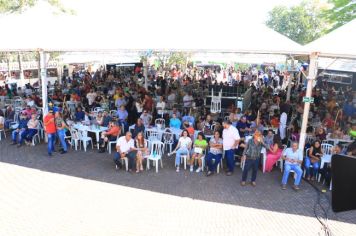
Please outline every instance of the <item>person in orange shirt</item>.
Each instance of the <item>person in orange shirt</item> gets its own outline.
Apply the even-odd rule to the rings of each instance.
[[[185,130],[186,129],[188,132],[190,137],[193,139],[194,135],[194,133],[195,131],[193,126],[190,126],[189,122],[187,121],[186,120],[183,124]]]
[[[276,128],[279,127],[279,123],[280,124],[278,116],[273,116],[270,122],[272,127]]]
[[[121,129],[115,122],[111,121],[109,123],[109,130],[105,132],[103,132],[99,141],[100,148],[99,153],[104,153],[106,148],[107,143],[111,141],[115,141],[119,136],[121,132]]]
[[[53,115],[53,110],[49,110],[48,114],[44,117],[44,128],[48,138],[48,155],[51,156],[52,156],[52,152],[54,152],[54,146],[56,133],[55,118],[54,113]]]

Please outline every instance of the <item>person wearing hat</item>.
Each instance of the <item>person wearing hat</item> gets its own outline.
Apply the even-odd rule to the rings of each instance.
[[[244,164],[241,183],[241,186],[245,186],[249,170],[252,168],[251,185],[255,187],[256,186],[256,182],[258,166],[260,159],[260,158],[262,147],[266,147],[267,148],[263,141],[263,139],[262,134],[258,131],[256,131],[253,136],[253,138],[249,139],[243,153],[241,162],[245,162]]]
[[[56,131],[55,117],[52,109],[50,109],[48,113],[44,118],[44,128],[47,135],[48,141],[48,155],[51,156],[52,156],[52,152],[55,152],[54,147]]]

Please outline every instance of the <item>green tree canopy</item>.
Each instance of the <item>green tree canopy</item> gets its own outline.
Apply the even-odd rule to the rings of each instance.
[[[305,1],[297,5],[289,8],[285,6],[277,6],[272,9],[269,13],[268,18],[266,22],[267,26],[295,41],[303,45],[308,43],[316,39],[322,35],[327,29],[327,23],[324,22],[322,18],[322,9],[317,1]]]
[[[65,8],[62,4],[60,0],[0,0],[0,14],[11,13],[20,13],[36,5],[39,1],[43,1],[48,3],[56,9],[62,13],[67,13],[74,14],[74,11],[70,9]]]
[[[333,6],[329,9],[325,10],[323,17],[325,19],[330,23],[331,27],[328,31],[331,31],[343,25],[356,18],[356,0],[329,0],[328,2]]]

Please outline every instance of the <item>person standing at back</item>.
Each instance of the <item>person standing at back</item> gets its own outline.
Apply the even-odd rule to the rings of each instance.
[[[232,126],[231,121],[228,120],[223,122],[223,128],[224,126],[223,135],[223,148],[225,152],[225,156],[227,164],[228,169],[227,174],[229,176],[233,174],[235,164],[234,157],[235,148],[236,149],[237,149],[240,141],[240,137],[239,132],[236,128],[236,127]]]
[[[51,156],[52,156],[52,152],[54,152],[54,147],[56,131],[55,118],[54,113],[53,115],[53,110],[49,110],[48,114],[44,117],[44,125],[45,131],[47,135],[48,141],[48,155]]]

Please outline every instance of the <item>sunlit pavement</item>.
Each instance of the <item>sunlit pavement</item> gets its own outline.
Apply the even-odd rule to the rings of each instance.
[[[258,186],[254,188],[250,186],[242,187],[238,185],[242,170],[237,169],[232,177],[219,174],[208,178],[200,174],[183,171],[179,173],[174,172],[172,159],[164,159],[164,168],[157,173],[152,170],[139,174],[130,174],[123,171],[115,171],[111,156],[94,152],[72,151],[66,155],[55,154],[53,158],[47,158],[45,145],[18,148],[10,145],[8,141],[1,140],[0,148],[0,235],[35,235],[196,235],[319,235],[321,228],[313,213],[313,208],[316,195],[313,189],[303,181],[301,190],[297,193],[289,188],[285,191],[280,190],[279,183],[282,174],[277,170],[267,174],[258,173]],[[356,211],[339,214],[335,214],[330,211],[329,227],[334,235],[353,235],[356,230]]]

